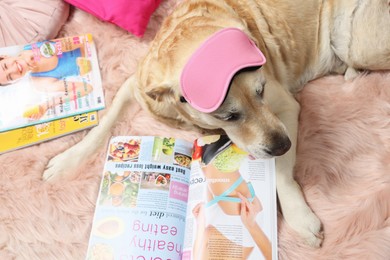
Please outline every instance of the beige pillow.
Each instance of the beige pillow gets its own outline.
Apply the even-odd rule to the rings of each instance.
[[[69,4],[61,0],[0,0],[0,47],[25,44],[54,38],[68,18],[69,14]]]

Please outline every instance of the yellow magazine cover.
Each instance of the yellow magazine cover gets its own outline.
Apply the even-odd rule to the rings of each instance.
[[[0,48],[0,132],[3,132],[27,126],[34,125],[93,111],[101,110],[105,107],[100,71],[95,43],[91,34],[82,34],[33,43],[24,45]]]
[[[0,133],[0,154],[49,140],[75,132],[83,130],[98,125],[98,115],[96,111],[91,112],[73,116],[48,122],[16,129]]]

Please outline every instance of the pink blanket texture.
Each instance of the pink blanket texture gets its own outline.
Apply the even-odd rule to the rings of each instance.
[[[324,224],[325,241],[320,249],[309,248],[286,224],[279,213],[278,226],[279,259],[390,259],[390,73],[380,72],[362,75],[353,81],[347,82],[340,76],[328,76],[309,83],[299,95],[301,106],[298,152],[295,174],[309,204]],[[86,130],[37,145],[1,155],[0,162],[0,259],[84,259],[86,252],[99,185],[101,180],[107,140],[102,140],[103,146],[91,157],[70,173],[68,178],[47,183],[41,179],[44,168],[50,159],[79,141],[86,135]],[[93,34],[97,47],[107,106],[109,107],[118,88],[135,69],[137,62],[148,49],[148,45],[165,17],[172,9],[178,0],[165,0],[153,15],[143,38],[139,38],[112,24],[104,22],[81,10],[74,10],[59,36],[72,35],[88,32]],[[111,135],[166,135],[193,140],[199,133],[173,129],[156,121],[136,103],[129,106],[120,119],[111,130]],[[101,110],[99,115],[103,117],[107,110]]]

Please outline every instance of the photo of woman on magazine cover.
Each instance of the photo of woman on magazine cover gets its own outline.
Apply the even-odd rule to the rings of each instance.
[[[193,249],[193,259],[214,259],[216,256],[219,259],[248,259],[256,246],[259,249],[265,259],[272,259],[272,247],[270,241],[256,220],[257,215],[262,213],[262,205],[253,188],[250,182],[247,182],[240,173],[239,168],[243,160],[248,157],[248,154],[240,149],[225,136],[216,135],[198,139],[194,149],[193,159],[200,161],[202,171],[207,183],[207,189],[205,202],[198,203],[192,210],[196,224],[196,228]]]
[[[53,41],[46,41],[33,44],[26,45],[22,51],[16,55],[0,55],[0,87],[5,88],[20,88],[20,95],[26,96],[25,100],[26,102],[20,116],[29,120],[37,120],[44,116],[47,111],[51,108],[87,95],[94,89],[88,82],[74,77],[87,74],[91,69],[90,61],[86,57],[86,48],[85,43],[72,42],[71,44],[63,44]],[[51,97],[45,101],[42,101],[42,96]],[[15,93],[16,90],[10,90],[9,93]],[[19,103],[24,100],[18,99]]]

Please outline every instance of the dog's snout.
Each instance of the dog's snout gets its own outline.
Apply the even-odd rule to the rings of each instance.
[[[272,134],[272,144],[273,144],[267,151],[268,154],[272,156],[280,156],[284,154],[289,150],[291,146],[291,142],[288,136],[277,133],[273,133],[275,134]]]

